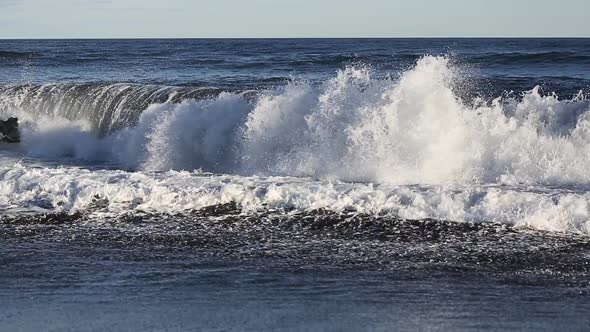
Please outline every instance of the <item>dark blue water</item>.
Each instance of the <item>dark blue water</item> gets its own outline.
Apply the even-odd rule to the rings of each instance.
[[[230,331],[487,330],[588,330],[590,302],[590,180],[584,170],[589,163],[588,100],[584,98],[590,90],[590,39],[339,39],[155,40],[0,40],[0,117],[21,116],[22,146],[0,145],[0,331],[159,331],[200,330]],[[483,103],[505,95],[494,118],[479,122]],[[343,72],[351,67],[368,69],[371,79],[353,79],[365,71]],[[428,56],[439,56],[418,69],[416,63]],[[382,96],[391,94],[402,101],[401,106]],[[441,126],[447,120],[463,129]],[[399,173],[412,175],[397,183]],[[400,113],[399,119],[391,116],[382,110]],[[461,178],[469,171],[476,179]],[[246,138],[245,129],[257,128]]]
[[[470,78],[479,81],[478,92],[493,94],[505,90],[524,91],[538,85],[562,95],[572,94],[588,87],[590,82],[590,40],[583,39],[317,39],[181,40],[84,40],[0,41],[0,80],[2,84],[96,82],[117,82],[199,87],[217,87],[240,90],[274,86],[292,79],[302,79],[317,81],[333,76],[336,71],[348,65],[369,65],[381,77],[395,76],[401,71],[409,68],[423,55],[440,55],[449,57],[469,71]]]

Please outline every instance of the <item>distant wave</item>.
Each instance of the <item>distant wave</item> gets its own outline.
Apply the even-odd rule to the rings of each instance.
[[[10,51],[6,51],[0,50],[0,59],[21,59],[37,57],[38,55],[37,53],[33,52],[24,52]]]
[[[489,64],[506,64],[513,65],[517,64],[521,65],[526,64],[552,63],[585,64],[590,64],[590,54],[584,54],[579,52],[559,51],[553,51],[551,52],[539,52],[535,53],[517,52],[499,53],[479,54],[472,57],[471,60],[477,62],[481,62]]]

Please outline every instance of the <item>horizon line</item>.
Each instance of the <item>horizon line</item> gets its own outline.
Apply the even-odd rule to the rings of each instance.
[[[395,37],[373,36],[330,37],[325,37],[37,37],[33,38],[7,37],[0,37],[0,41],[15,40],[76,40],[161,40],[165,39],[170,40],[275,40],[298,39],[302,40],[323,39],[332,39],[336,40],[341,39],[590,39],[590,36],[399,36]]]

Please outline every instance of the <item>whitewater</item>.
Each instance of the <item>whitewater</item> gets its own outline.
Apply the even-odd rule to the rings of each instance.
[[[524,93],[505,93],[495,98],[466,98],[464,89],[469,89],[469,73],[455,64],[448,56],[425,56],[395,78],[375,77],[375,70],[369,65],[349,65],[320,83],[295,78],[286,85],[270,89],[230,92],[214,89],[132,84],[50,84],[4,85],[0,90],[0,117],[19,116],[23,141],[20,147],[0,145],[0,208],[4,213],[41,212],[82,212],[97,216],[131,212],[172,214],[189,213],[213,205],[236,203],[246,215],[271,210],[289,214],[321,210],[410,219],[433,219],[457,222],[498,223],[558,232],[590,233],[590,115],[590,103],[582,93],[564,99],[537,86]]]

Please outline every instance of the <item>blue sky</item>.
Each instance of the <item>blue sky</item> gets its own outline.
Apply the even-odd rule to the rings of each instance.
[[[532,37],[553,36],[590,37],[590,27],[587,16],[590,11],[590,0],[409,0],[187,0],[0,0],[0,38],[106,38],[131,37],[391,37],[528,36]]]

